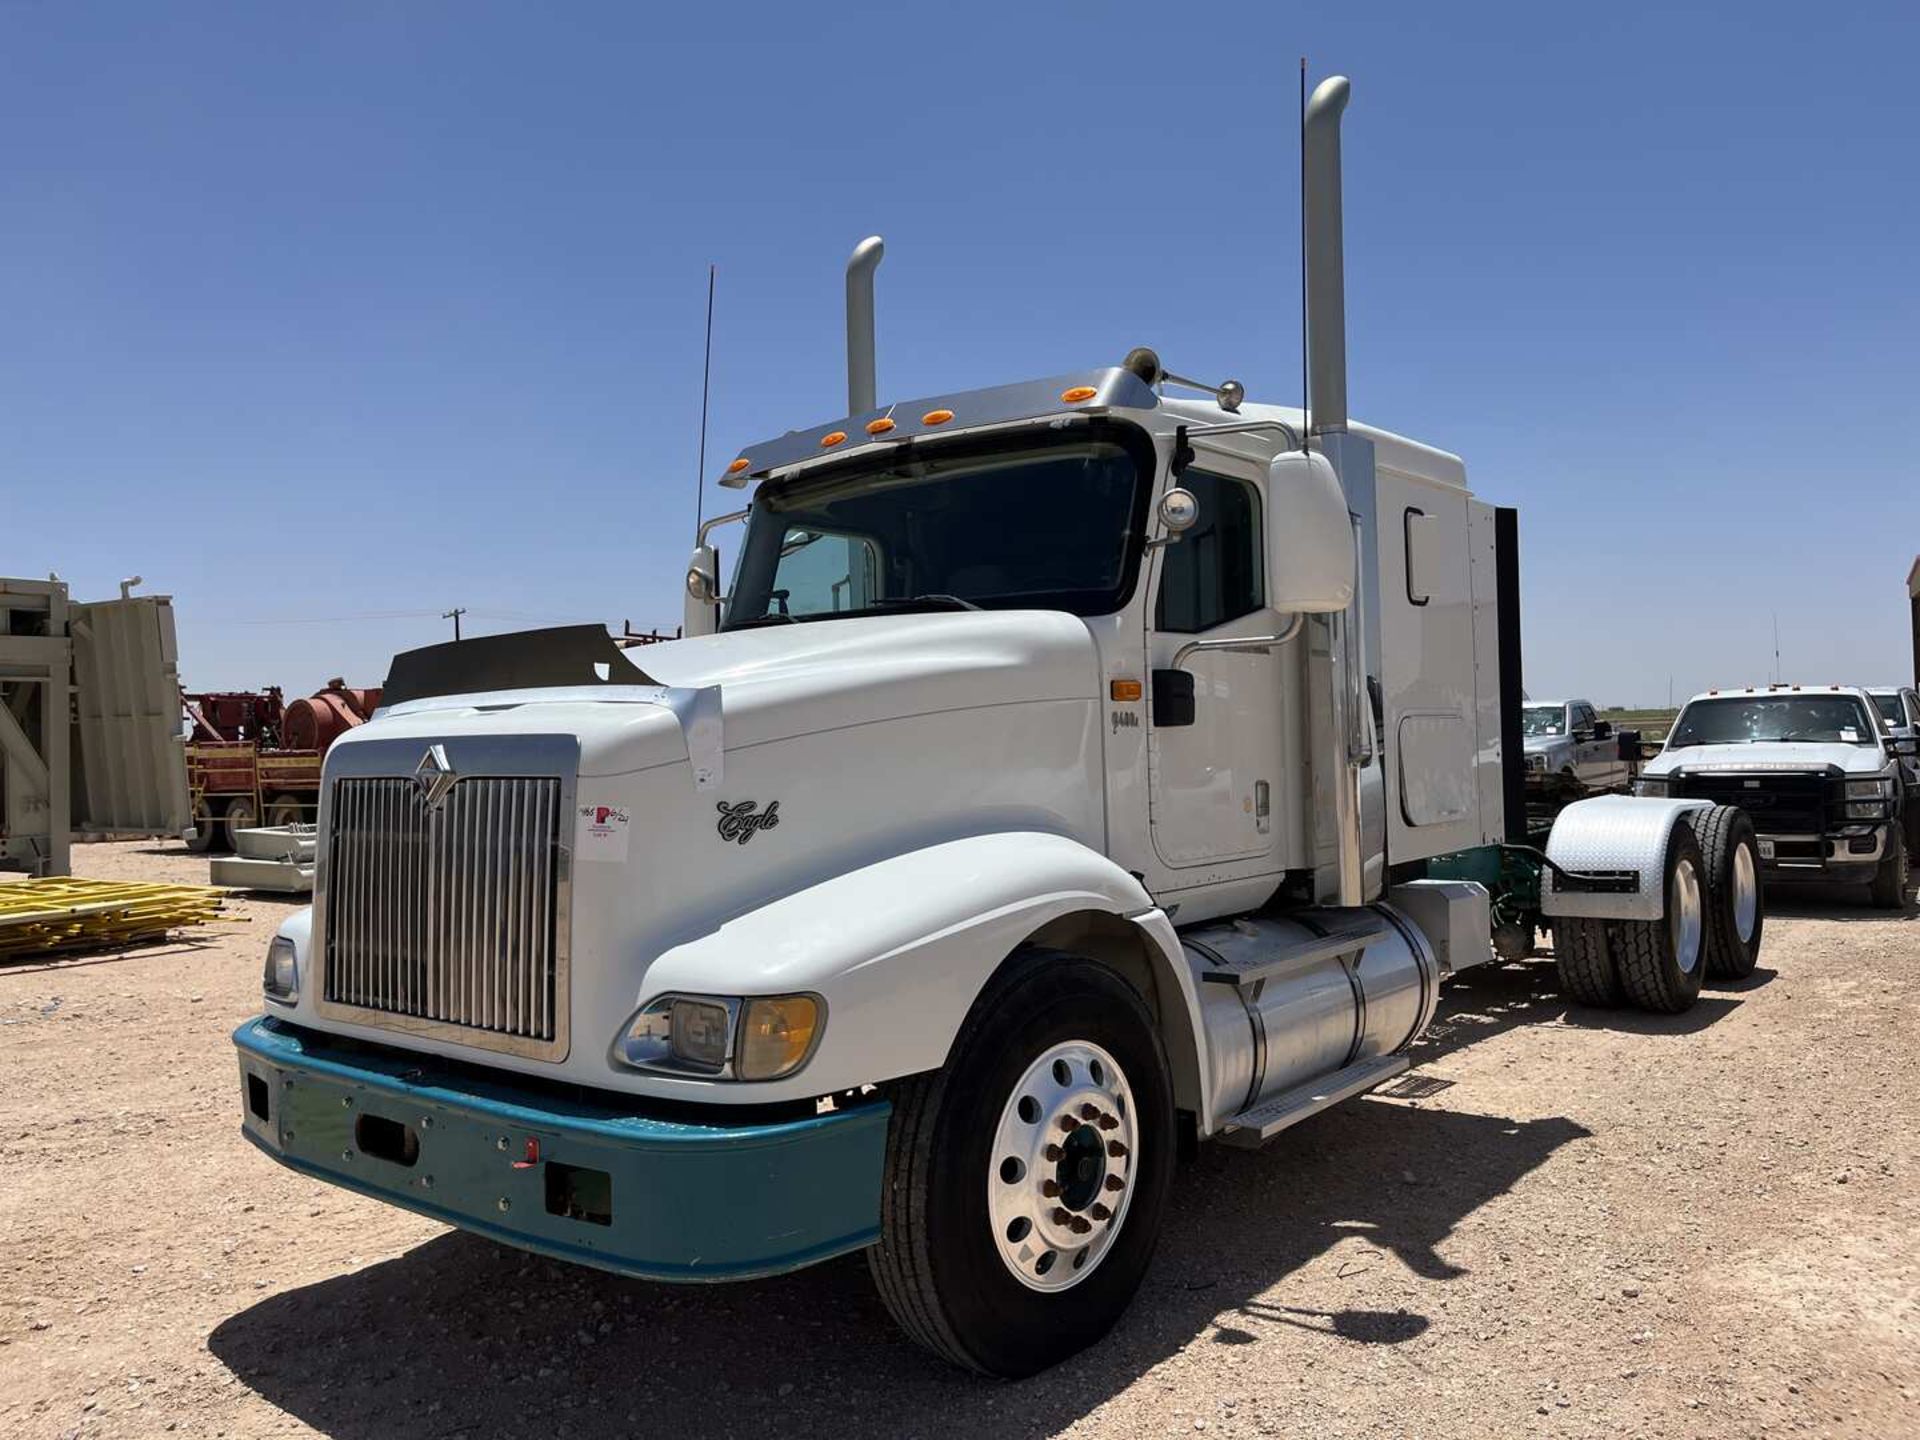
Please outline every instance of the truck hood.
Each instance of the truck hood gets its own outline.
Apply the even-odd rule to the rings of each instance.
[[[1707,745],[1665,750],[1646,767],[1644,773],[1656,776],[1678,770],[1735,772],[1757,770],[1812,772],[1835,768],[1847,773],[1877,774],[1886,767],[1886,759],[1879,747],[1837,743],[1787,742],[1756,742],[1739,744]]]
[[[1550,753],[1570,746],[1571,742],[1567,736],[1530,736],[1523,739],[1523,751],[1527,754],[1535,754]]]
[[[777,625],[668,642],[628,653],[651,680],[675,693],[717,689],[722,746],[727,753],[801,736],[926,715],[1036,702],[1097,699],[1101,689],[1097,647],[1079,618],[1056,611],[983,611],[867,617]],[[470,696],[439,696],[385,712],[338,743],[344,745],[413,736],[427,738],[465,731],[572,734],[580,740],[580,776],[610,776],[686,760],[689,744],[673,711],[661,703],[634,703],[646,692],[610,684],[601,698],[589,687],[494,691]]]

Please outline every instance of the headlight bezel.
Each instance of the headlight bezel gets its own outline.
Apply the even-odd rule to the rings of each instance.
[[[819,1049],[827,1018],[827,1002],[816,992],[792,992],[760,996],[728,996],[674,990],[652,998],[631,1015],[614,1039],[609,1056],[618,1068],[682,1078],[757,1083],[788,1079],[805,1069]],[[812,1020],[801,1053],[789,1062],[772,1070],[757,1071],[748,1063],[747,1042],[749,1031],[763,1007],[809,1006]],[[725,1015],[720,1058],[690,1054],[691,1045],[676,1042],[691,1040],[693,1015],[700,1010],[715,1010]],[[689,1018],[676,1035],[675,1018],[684,1010]],[[709,1034],[712,1016],[704,1018]]]
[[[1670,774],[1643,774],[1636,778],[1633,792],[1636,796],[1658,798],[1668,798],[1673,778]]]
[[[289,1007],[297,1005],[299,997],[299,948],[290,936],[276,935],[270,941],[263,964],[262,991],[265,999],[274,1004]],[[285,989],[277,988],[280,978],[280,964],[284,961],[286,980]]]

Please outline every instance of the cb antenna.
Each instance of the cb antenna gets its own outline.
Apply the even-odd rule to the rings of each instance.
[[[703,521],[703,512],[705,473],[705,452],[707,439],[716,265],[710,262],[707,301],[701,411],[696,492],[696,534]]]
[[[1308,412],[1309,390],[1307,219],[1307,143],[1306,132],[1308,60],[1304,54],[1300,59],[1299,78],[1300,232],[1300,316],[1302,405],[1301,410],[1301,432],[1303,453],[1310,453],[1311,425]]]

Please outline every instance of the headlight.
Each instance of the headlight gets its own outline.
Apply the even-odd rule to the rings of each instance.
[[[1850,800],[1879,799],[1884,798],[1888,792],[1889,782],[1883,778],[1877,778],[1862,780],[1850,780],[1846,782],[1846,798]]]
[[[1547,760],[1543,754],[1528,754],[1525,758],[1525,765],[1528,770],[1544,771],[1547,767]]]
[[[1641,796],[1664,797],[1668,795],[1670,786],[1670,777],[1665,775],[1642,775],[1636,779],[1634,793]]]
[[[270,943],[263,970],[263,990],[268,998],[284,1004],[293,1004],[298,998],[297,952],[293,940],[284,936],[277,936]]]
[[[675,995],[653,1001],[631,1020],[614,1047],[615,1059],[630,1067],[715,1078],[763,1081],[781,1078],[798,1070],[812,1054],[821,1029],[824,1007],[816,997],[805,995],[748,998]]]
[[[1880,801],[1870,802],[1850,802],[1845,806],[1846,818],[1871,820],[1884,818],[1884,803]]]

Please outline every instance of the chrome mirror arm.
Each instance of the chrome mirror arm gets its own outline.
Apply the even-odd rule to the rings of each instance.
[[[1277,634],[1190,641],[1180,647],[1175,653],[1169,668],[1179,669],[1190,655],[1197,652],[1218,651],[1249,653],[1265,653],[1294,639],[1298,634],[1304,622],[1304,614],[1294,613],[1284,628]]]

